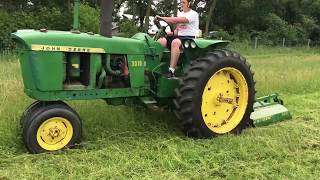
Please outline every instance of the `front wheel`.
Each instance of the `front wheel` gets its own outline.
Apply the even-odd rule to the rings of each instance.
[[[253,74],[250,68],[250,64],[242,57],[237,53],[225,50],[218,50],[208,53],[205,57],[199,58],[191,63],[177,91],[177,97],[175,101],[177,115],[181,120],[181,125],[185,134],[192,137],[213,137],[217,135],[229,133],[238,134],[251,123],[250,115],[253,110],[253,106],[255,93]]]
[[[71,147],[75,145],[79,141],[81,133],[81,121],[77,113],[65,104],[56,102],[58,103],[52,103],[39,107],[26,116],[27,117],[26,122],[23,127],[23,137],[26,148],[32,153],[38,153],[54,151],[60,150],[67,147]]]

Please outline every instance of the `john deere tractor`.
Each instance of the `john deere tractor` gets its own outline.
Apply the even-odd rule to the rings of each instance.
[[[81,120],[77,112],[67,105],[66,101],[103,99],[110,105],[123,105],[133,103],[163,107],[173,110],[179,120],[182,130],[187,136],[199,138],[209,138],[224,134],[231,133],[237,134],[252,124],[251,116],[255,99],[255,83],[250,65],[246,59],[236,52],[224,49],[229,42],[220,40],[207,40],[199,38],[195,39],[183,40],[183,48],[179,61],[177,72],[178,79],[166,79],[170,58],[170,51],[160,45],[157,41],[159,37],[166,36],[166,29],[169,25],[162,19],[162,23],[156,22],[159,30],[153,38],[147,34],[139,33],[130,38],[111,37],[112,1],[102,0],[101,27],[101,34],[96,34],[89,32],[79,32],[78,13],[79,2],[75,1],[73,30],[66,32],[43,29],[39,30],[20,30],[12,34],[13,39],[17,42],[25,93],[36,101],[27,108],[21,118],[23,140],[26,147],[31,153],[39,153],[59,150],[71,147],[78,143],[81,135]],[[270,104],[267,97],[261,103],[260,107]],[[279,118],[288,117],[288,112],[280,113]],[[265,116],[259,119],[269,117]]]

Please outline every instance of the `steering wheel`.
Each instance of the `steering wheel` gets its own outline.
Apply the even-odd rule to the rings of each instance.
[[[154,23],[157,27],[159,29],[155,36],[154,35],[154,40],[156,40],[156,41],[161,37],[167,37],[168,35],[168,34],[165,30],[168,28],[166,27],[170,27],[170,29],[173,35],[174,33],[174,29],[168,22],[163,19],[158,17],[159,18],[156,18],[154,19]],[[160,25],[162,24],[159,22],[164,22],[164,25]]]

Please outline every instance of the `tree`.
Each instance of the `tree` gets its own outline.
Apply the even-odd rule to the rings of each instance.
[[[173,0],[162,0],[160,1],[159,1],[157,5],[156,14],[162,16],[171,16],[176,14],[178,9],[177,5],[177,1],[175,0],[171,1]]]
[[[208,35],[209,31],[209,28],[211,20],[213,16],[212,17],[215,8],[216,6],[216,4],[218,0],[211,0],[210,3],[211,4],[210,7],[209,14],[208,12],[206,20],[205,33],[203,34]],[[209,1],[207,4],[209,5]]]
[[[25,9],[28,5],[28,0],[13,0],[15,1],[9,0],[3,0],[1,1],[2,7],[6,10],[11,11],[15,11]]]
[[[151,8],[152,0],[148,0],[147,11],[146,10],[145,24],[144,31],[147,32],[148,32],[149,26],[149,17],[151,12]]]

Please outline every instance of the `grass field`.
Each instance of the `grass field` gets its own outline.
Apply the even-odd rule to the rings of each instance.
[[[83,134],[82,143],[78,148],[52,154],[46,154],[34,155],[28,154],[22,143],[19,122],[20,115],[33,100],[24,95],[19,66],[17,58],[12,56],[1,56],[0,62],[0,179],[40,179],[44,178],[57,179],[125,179],[129,178],[142,179],[225,179],[319,179],[320,173],[320,105],[320,49],[259,49],[255,51],[243,48],[239,50],[252,64],[257,82],[258,97],[274,92],[279,92],[290,110],[294,116],[292,120],[264,127],[245,130],[240,136],[227,135],[210,140],[195,140],[187,138],[179,131],[177,122],[173,114],[165,112],[159,112],[121,106],[117,107],[107,105],[102,100],[73,102],[69,103],[81,116],[83,120]]]

